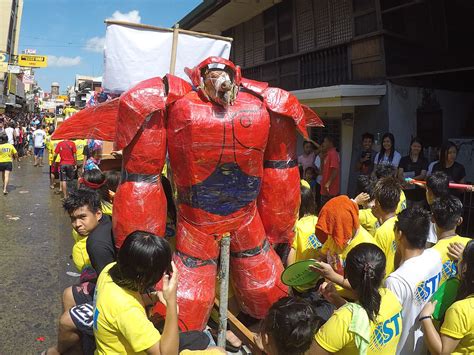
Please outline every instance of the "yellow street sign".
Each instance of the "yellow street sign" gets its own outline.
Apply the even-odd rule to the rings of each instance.
[[[23,67],[47,67],[47,56],[34,55],[20,54],[22,55],[18,55],[18,65],[19,65]]]

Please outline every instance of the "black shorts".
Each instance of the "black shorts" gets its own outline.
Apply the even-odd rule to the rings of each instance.
[[[13,167],[13,166],[12,162],[2,162],[4,163],[0,163],[0,171],[12,171]]]
[[[72,286],[72,292],[74,300],[76,304],[77,305],[92,302],[95,288],[95,283],[91,282],[82,282],[84,283],[77,284]]]
[[[74,167],[73,165],[61,165],[60,168],[60,181],[73,181],[75,176],[75,172]]]
[[[77,305],[70,309],[69,313],[73,322],[76,327],[82,334],[89,335],[93,335],[93,303],[91,300],[90,302],[82,304]]]

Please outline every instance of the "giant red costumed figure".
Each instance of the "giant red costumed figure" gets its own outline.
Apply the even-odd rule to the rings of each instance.
[[[191,70],[186,69],[195,90],[185,81],[172,75],[145,80],[123,94],[117,101],[107,103],[117,114],[115,141],[116,149],[123,149],[122,181],[114,199],[113,222],[117,248],[121,245],[128,234],[136,230],[142,230],[164,235],[166,223],[166,199],[159,179],[168,151],[173,181],[177,191],[178,218],[176,232],[176,252],[173,258],[180,272],[178,295],[181,322],[187,330],[204,329],[214,301],[220,237],[229,232],[231,237],[231,254],[230,265],[232,281],[236,296],[242,310],[255,318],[263,318],[272,304],[287,293],[287,288],[279,279],[284,266],[270,244],[291,243],[300,201],[299,173],[296,158],[297,131],[307,137],[305,116],[321,123],[316,115],[302,106],[294,96],[283,90],[242,78],[239,67],[224,58],[210,57]]]

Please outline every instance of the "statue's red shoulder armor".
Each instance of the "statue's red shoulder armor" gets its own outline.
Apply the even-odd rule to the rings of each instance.
[[[308,135],[306,127],[305,112],[302,106],[296,97],[292,94],[282,89],[278,88],[270,87],[268,83],[242,78],[241,83],[242,87],[260,97],[263,101],[267,109],[270,111],[292,119],[295,123],[298,130],[306,139]]]

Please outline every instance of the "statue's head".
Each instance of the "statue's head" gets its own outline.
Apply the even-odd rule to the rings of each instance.
[[[209,57],[193,69],[186,68],[185,70],[195,87],[197,87],[202,94],[207,99],[225,107],[233,104],[237,97],[241,76],[240,71],[240,67],[236,66],[231,62],[223,58],[217,57]]]

